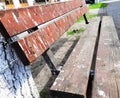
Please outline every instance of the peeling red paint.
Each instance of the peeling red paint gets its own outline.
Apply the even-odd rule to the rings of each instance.
[[[48,48],[48,44],[47,44],[45,39],[44,38],[40,33],[41,32],[37,31],[24,38],[18,41],[18,42],[20,46],[27,58],[28,58],[29,62],[33,62],[34,60],[38,58],[38,56],[39,56]]]

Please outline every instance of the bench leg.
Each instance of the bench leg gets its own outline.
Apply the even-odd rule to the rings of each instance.
[[[47,53],[47,51],[45,51],[42,55],[47,64],[51,71],[52,75],[58,75],[59,73],[59,72],[55,67]]]
[[[85,14],[83,16],[86,24],[90,24],[89,23]]]

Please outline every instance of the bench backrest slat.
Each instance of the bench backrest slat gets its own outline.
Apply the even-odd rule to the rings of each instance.
[[[70,12],[72,13],[67,14],[56,20],[55,21],[45,25],[45,26],[40,27],[38,30],[32,33],[27,36],[20,39],[16,42],[13,43],[13,47],[14,47],[16,51],[23,51],[24,55],[24,57],[28,60],[24,60],[18,52],[18,54],[23,62],[27,64],[31,63],[35,60],[52,45],[53,45],[54,42],[69,28],[77,19],[77,18],[81,16],[81,13],[78,13],[79,10],[87,12],[85,11],[87,11],[87,7],[86,6],[82,8],[78,8],[77,10]],[[47,46],[45,48],[39,49],[41,48],[38,48],[43,46]],[[31,40],[27,40],[26,42],[26,39],[33,39],[34,41],[34,42]],[[31,44],[33,46],[28,46],[27,43]],[[39,42],[41,39],[42,36],[42,42],[39,43]],[[35,38],[36,35],[38,35],[39,36]],[[32,52],[27,52],[30,51],[31,51],[32,48]],[[37,48],[37,52],[36,49],[36,47]],[[36,46],[40,46],[38,47]],[[37,34],[36,33],[37,31]],[[38,34],[39,33],[41,34]],[[16,44],[17,43],[19,44]]]
[[[17,53],[21,59],[24,64],[27,65],[30,63],[28,62],[32,62],[39,56],[47,49],[48,49],[49,46],[48,45],[46,41],[40,32],[41,31],[37,31],[33,33],[28,36],[24,37],[24,39],[20,40],[19,41],[12,44],[12,45],[15,49],[17,52]],[[20,51],[24,53],[24,56],[23,54],[19,54]]]
[[[1,10],[0,13],[0,29],[1,33],[6,39],[7,40],[11,40],[13,48],[15,48],[16,51],[21,51],[21,54],[20,53],[18,53],[18,55],[24,63],[28,64],[34,61],[39,56],[49,48],[62,34],[66,32],[71,25],[81,16],[87,12],[87,7],[85,3],[85,0],[71,0],[73,1],[61,2],[57,3],[31,7],[14,9],[5,10]],[[22,60],[23,59],[20,54],[24,55],[24,59],[26,59],[27,60]],[[40,48],[44,46],[46,47],[42,48]],[[34,37],[37,36],[38,34],[38,37]]]
[[[3,35],[7,38],[8,38],[15,35],[23,32],[29,29],[44,23],[48,21],[58,17],[66,13],[79,7],[84,5],[86,3],[82,2],[85,0],[74,0],[76,1],[71,1],[63,2],[52,4],[37,6],[33,7],[21,8],[15,9],[11,9],[3,11],[0,11],[1,17],[0,21],[2,25],[3,25],[7,32],[4,32]],[[8,33],[9,34],[4,34],[4,33]],[[57,5],[59,6],[56,6]]]

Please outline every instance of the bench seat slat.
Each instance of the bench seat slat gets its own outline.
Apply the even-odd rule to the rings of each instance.
[[[56,95],[55,96],[62,98],[68,98],[67,95],[66,96],[63,94],[69,94],[67,93],[71,94],[71,96],[68,97],[73,98],[73,94],[74,95],[78,96],[81,98],[85,98],[86,94],[87,87],[89,76],[91,66],[94,52],[94,48],[95,48],[96,41],[98,34],[98,28],[95,27],[99,27],[100,18],[97,18],[90,22],[90,23],[86,30],[81,37],[77,44],[66,63],[65,64],[62,70],[56,79],[54,83],[51,88],[52,93],[57,94],[57,92],[62,94]],[[74,96],[76,98],[78,97],[76,97]],[[81,95],[82,97],[80,97]]]
[[[98,49],[96,61],[95,73],[94,82],[92,98],[118,98],[120,97],[119,93],[120,95],[120,44],[117,33],[115,27],[112,17],[108,16],[104,16],[102,20],[101,29],[100,38],[98,46]]]

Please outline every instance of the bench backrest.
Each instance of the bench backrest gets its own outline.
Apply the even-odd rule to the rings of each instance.
[[[1,10],[0,13],[0,31],[3,36],[8,40],[12,42],[12,45],[15,50],[22,61],[25,65],[27,65],[32,62],[52,45],[68,28],[81,16],[87,11],[87,7],[85,3],[85,0],[71,0],[73,1],[62,2],[51,4],[38,6],[34,6],[25,8],[12,9],[6,10]]]

